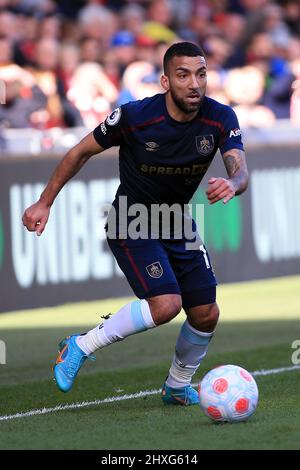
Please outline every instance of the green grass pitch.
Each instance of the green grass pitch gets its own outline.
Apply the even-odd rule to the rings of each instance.
[[[171,449],[201,450],[206,449],[300,449],[300,413],[299,390],[300,369],[256,377],[260,395],[259,407],[249,421],[244,423],[219,425],[213,423],[204,415],[199,407],[164,406],[158,394],[73,409],[67,409],[40,415],[1,420],[5,416],[27,411],[96,400],[160,388],[169,368],[178,331],[184,318],[184,313],[170,323],[154,330],[134,336],[96,353],[97,361],[87,363],[81,371],[71,392],[65,395],[58,391],[52,379],[51,367],[56,357],[57,343],[67,334],[86,331],[101,321],[100,315],[117,310],[127,299],[117,299],[5,314],[0,314],[0,339],[6,343],[6,364],[0,365],[0,449]],[[292,342],[300,338],[300,277],[288,277],[269,280],[219,286],[217,299],[221,309],[221,319],[207,356],[193,382],[199,381],[205,372],[217,365],[228,363],[238,364],[250,371],[292,366]]]

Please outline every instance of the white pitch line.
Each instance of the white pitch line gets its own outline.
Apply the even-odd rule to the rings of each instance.
[[[106,398],[102,400],[86,401],[79,403],[74,403],[63,405],[58,405],[52,408],[44,408],[33,410],[26,412],[22,412],[11,415],[0,416],[0,421],[8,420],[18,418],[28,417],[38,415],[46,414],[58,411],[68,410],[81,408],[103,404],[121,401],[137,398],[141,398],[146,396],[158,394],[161,390],[151,390],[147,391],[141,391],[133,394],[111,397]]]
[[[109,397],[102,400],[86,401],[79,403],[74,403],[63,405],[58,405],[54,407],[50,408],[45,408],[37,409],[25,412],[20,412],[12,415],[8,415],[0,416],[0,421],[5,421],[14,419],[34,416],[47,414],[59,411],[84,408],[87,407],[116,402],[132,399],[145,397],[158,394],[162,390],[159,389],[155,390],[142,391],[132,394],[128,394],[119,396]],[[266,370],[260,370],[252,372],[251,371],[251,375],[256,376],[264,376],[269,375],[298,370],[300,370],[300,365],[293,365],[295,366],[283,367],[274,369]],[[192,384],[195,386],[196,384]]]
[[[298,370],[300,369],[300,365],[293,365],[293,366],[277,368],[277,369],[264,370],[264,369],[252,372],[251,371],[251,375],[256,376],[262,376],[274,374],[296,370]]]

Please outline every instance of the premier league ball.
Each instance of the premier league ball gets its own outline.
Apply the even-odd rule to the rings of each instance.
[[[241,367],[234,365],[223,365],[213,369],[205,375],[199,386],[199,393],[200,405],[205,414],[214,421],[221,422],[239,422],[248,419],[254,412],[257,406],[258,400],[258,390],[256,382],[250,373]]]

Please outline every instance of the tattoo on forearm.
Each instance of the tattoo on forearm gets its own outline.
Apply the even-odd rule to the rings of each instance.
[[[227,152],[223,155],[223,158],[227,173],[229,177],[234,183],[237,189],[236,194],[239,194],[245,190],[247,186],[248,180],[248,174],[247,167],[245,159],[245,156],[243,151],[236,149],[234,149]]]
[[[239,163],[237,158],[231,155],[228,155],[225,160],[225,165],[227,172],[230,177],[234,176],[235,174],[239,169]]]
[[[233,177],[239,169],[241,169],[243,162],[242,154],[238,151],[234,150],[224,154],[224,163],[229,177]]]

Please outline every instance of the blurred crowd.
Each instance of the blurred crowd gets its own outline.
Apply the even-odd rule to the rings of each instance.
[[[70,127],[85,126],[91,130],[117,105],[162,91],[159,84],[163,55],[170,44],[180,40],[186,40],[198,43],[205,49],[208,65],[208,96],[235,107],[242,126],[265,127],[273,126],[275,119],[290,119],[293,124],[300,125],[300,0],[154,0],[150,1],[52,0],[0,0],[0,81],[5,84],[6,95],[0,106],[0,126],[10,128],[27,128],[48,129],[54,127]]]

